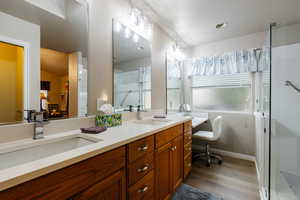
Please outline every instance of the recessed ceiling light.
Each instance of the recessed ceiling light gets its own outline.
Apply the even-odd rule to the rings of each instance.
[[[228,24],[227,22],[222,22],[224,23],[220,23],[216,25],[216,29],[221,29],[225,28]]]

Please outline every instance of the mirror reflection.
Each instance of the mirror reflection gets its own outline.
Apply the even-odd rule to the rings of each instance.
[[[129,28],[114,19],[113,25],[114,24],[113,36],[114,46],[114,57],[113,61],[114,68],[113,72],[114,78],[114,107],[117,109],[122,109],[126,111],[132,111],[132,108],[139,106],[144,110],[151,109],[151,49],[150,42]]]
[[[0,123],[5,122],[9,122],[22,121],[23,117],[23,76],[24,54],[24,48],[20,46],[15,45],[3,42],[0,41],[0,85],[1,91],[0,106]]]
[[[71,0],[51,1],[29,0],[0,1],[0,19],[2,23],[10,24],[12,30],[6,31],[0,31],[0,81],[2,94],[4,94],[2,99],[3,103],[0,103],[0,123],[23,121],[26,116],[25,110],[31,109],[43,111],[45,118],[54,119],[58,119],[81,116],[87,115],[87,74],[88,66],[87,62],[88,48],[88,3],[84,0]],[[17,35],[19,29],[23,29],[23,37]],[[39,58],[37,63],[38,69],[34,68],[36,58]]]

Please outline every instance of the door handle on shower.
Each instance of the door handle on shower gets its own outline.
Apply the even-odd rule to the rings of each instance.
[[[285,83],[286,86],[290,86],[295,90],[300,93],[300,89],[290,81],[288,79]]]

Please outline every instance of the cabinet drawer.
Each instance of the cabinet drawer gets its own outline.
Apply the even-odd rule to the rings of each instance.
[[[135,184],[129,188],[129,195],[128,193],[129,200],[141,200],[139,199],[148,200],[153,200],[154,198],[154,174],[153,170],[150,172],[143,178]]]
[[[120,148],[107,152],[77,163],[70,166],[32,180],[19,185],[1,192],[0,193],[0,199],[10,200],[15,199],[13,200],[20,199],[25,200],[29,199],[42,200],[67,199],[81,191],[82,191],[98,182],[102,180],[106,177],[117,171],[125,166],[125,146]]]
[[[153,166],[154,152],[152,152],[148,154],[139,159],[128,166],[128,179],[129,185],[131,185],[135,183],[143,177],[153,169]]]
[[[184,125],[184,132],[191,131],[192,129],[192,121],[187,121],[189,122],[185,122]]]
[[[67,200],[78,200],[97,199],[106,199],[121,200],[125,200],[126,198],[126,188],[125,171],[121,170],[106,178],[100,182],[96,183],[89,188],[70,198]]]
[[[191,170],[192,166],[192,154],[189,154],[184,160],[184,179],[187,177]]]
[[[192,143],[190,142],[184,145],[184,157],[187,157],[192,151]]]
[[[155,142],[156,148],[163,146],[165,144],[166,144],[178,136],[182,135],[183,133],[183,124],[181,124],[176,126],[163,131],[156,134],[155,138]]]
[[[149,136],[151,137],[144,138],[142,139],[129,144],[127,147],[128,147],[128,162],[131,163],[133,162],[139,158],[145,155],[154,150],[154,136]]]
[[[192,142],[192,131],[187,131],[189,132],[185,132],[184,135],[184,144],[188,144],[188,143]]]

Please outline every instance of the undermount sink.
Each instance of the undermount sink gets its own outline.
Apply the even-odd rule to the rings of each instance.
[[[0,170],[31,162],[37,160],[76,149],[85,146],[96,143],[102,141],[101,139],[92,138],[86,135],[76,134],[54,138],[37,140],[24,144],[16,145],[16,146],[4,149],[0,149]]]
[[[137,124],[152,125],[163,125],[172,121],[168,119],[154,119],[150,118],[152,119],[137,120],[133,122]]]

